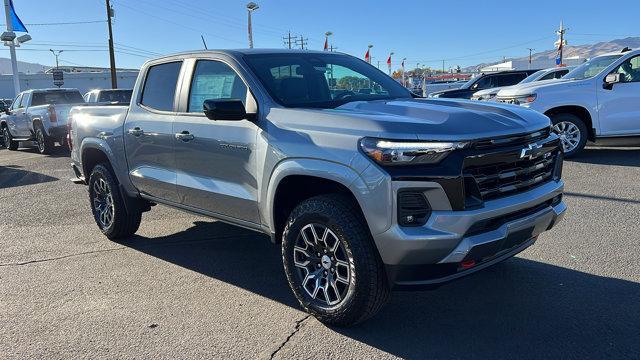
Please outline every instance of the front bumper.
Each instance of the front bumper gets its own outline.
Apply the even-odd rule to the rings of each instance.
[[[390,282],[397,286],[433,285],[449,281],[474,272],[514,255],[531,245],[542,232],[550,229],[562,219],[566,210],[566,206],[561,199],[564,183],[560,181],[551,181],[528,191],[486,202],[482,208],[462,211],[442,210],[433,212],[425,225],[418,227],[400,227],[395,219],[391,228],[383,233],[373,236],[387,270]],[[400,182],[394,188],[401,188],[405,185]]]

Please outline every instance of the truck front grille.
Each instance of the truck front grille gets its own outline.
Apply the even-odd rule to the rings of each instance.
[[[479,194],[484,201],[490,200],[526,191],[554,178],[556,172],[556,163],[559,157],[558,149],[550,149],[531,158],[522,158],[519,153],[505,154],[489,154],[481,158],[481,163],[477,161],[465,161],[464,174],[471,177],[475,180]]]

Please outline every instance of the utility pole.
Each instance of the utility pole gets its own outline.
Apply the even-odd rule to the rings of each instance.
[[[287,49],[292,49],[292,45],[293,45],[295,41],[291,34],[291,31],[289,31],[287,36],[283,37],[284,44],[289,48]]]
[[[65,50],[56,50],[50,49],[50,50],[53,54],[55,56],[56,64],[56,69],[60,68],[59,67],[59,60],[58,62],[59,55]]]
[[[536,49],[531,48],[527,48],[529,51],[529,67],[527,68],[531,69],[532,63],[532,52]]]
[[[301,49],[304,50],[306,45],[308,44],[308,38],[304,38],[301,34],[300,37],[300,38],[295,40],[295,44],[300,46]]]
[[[110,0],[106,0],[107,21],[108,25],[108,33],[109,37],[108,42],[109,48],[110,64],[111,80],[112,88],[115,89],[117,88],[117,81],[115,60],[114,47],[112,29],[112,20],[113,10],[110,4]]]
[[[253,44],[252,23],[252,12],[258,9],[260,7],[254,2],[249,2],[246,6],[246,7],[248,11],[248,34],[249,48],[253,48]]]
[[[7,32],[5,33],[14,36],[10,40],[5,42],[9,46],[13,76],[14,89],[16,96],[20,91],[20,86],[18,69],[16,53],[14,41],[15,37],[15,33],[13,33],[13,28],[12,19],[10,13],[10,0],[4,0],[5,13]],[[4,38],[1,40],[5,40]]]

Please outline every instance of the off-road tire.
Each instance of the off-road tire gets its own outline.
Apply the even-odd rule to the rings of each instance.
[[[575,115],[568,113],[559,113],[561,114],[552,115],[551,118],[552,123],[554,126],[559,123],[564,122],[571,123],[575,125],[578,129],[580,133],[580,139],[578,143],[575,148],[570,151],[565,151],[564,157],[569,158],[576,155],[583,150],[587,142],[588,138],[588,130],[585,124],[585,122]]]
[[[89,179],[89,196],[90,204],[96,223],[104,235],[111,240],[116,240],[128,237],[134,234],[138,229],[141,222],[142,212],[138,210],[128,209],[125,205],[123,198],[124,194],[121,193],[118,183],[113,173],[109,164],[103,163],[95,166],[92,170]],[[103,179],[109,187],[112,196],[113,210],[113,219],[110,225],[106,227],[102,225],[99,219],[99,215],[94,205],[94,198],[96,195],[94,185],[99,179]]]
[[[287,280],[296,297],[304,309],[325,324],[344,327],[359,323],[375,315],[389,299],[390,288],[382,262],[361,212],[350,198],[339,194],[330,194],[317,196],[304,201],[295,208],[290,215],[283,232],[282,255]],[[350,293],[339,303],[332,307],[319,306],[316,301],[309,296],[302,286],[293,257],[295,242],[304,226],[315,223],[327,226],[342,242],[349,261],[351,272],[349,289]]]

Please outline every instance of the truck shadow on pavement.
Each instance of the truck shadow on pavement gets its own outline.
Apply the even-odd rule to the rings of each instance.
[[[612,165],[621,166],[640,167],[640,148],[611,148],[589,147],[584,149],[574,157],[564,161],[601,165]]]
[[[22,170],[20,166],[16,165],[0,165],[0,189],[3,189],[49,182],[60,180],[58,178],[26,170]]]
[[[477,274],[443,286],[434,291],[412,292],[394,292],[390,302],[377,316],[354,328],[330,330],[399,357],[408,358],[597,358],[638,358],[640,354],[640,305],[640,283],[594,275],[545,263],[516,257]],[[193,227],[180,233],[158,238],[135,237],[122,244],[139,251],[244,289],[291,307],[299,308],[286,282],[280,258],[279,247],[272,245],[267,238],[247,230],[216,222],[195,222]]]

